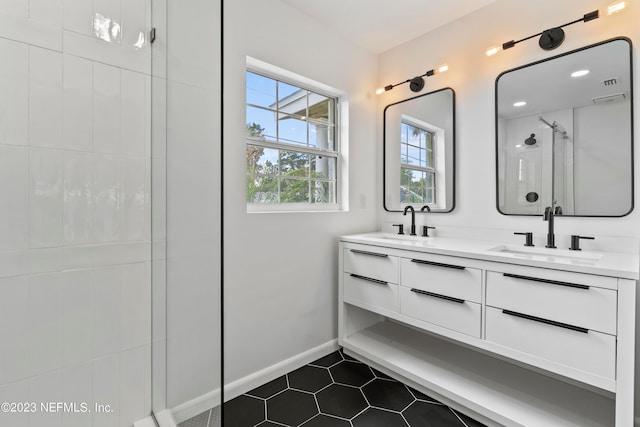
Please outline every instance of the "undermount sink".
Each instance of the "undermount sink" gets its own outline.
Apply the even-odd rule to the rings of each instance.
[[[559,249],[542,248],[507,245],[502,245],[488,249],[490,251],[521,258],[538,259],[551,260],[556,258],[588,262],[593,262],[598,261],[603,257],[603,253],[574,251]]]
[[[422,242],[429,238],[428,237],[424,237],[416,235],[417,236],[413,236],[406,234],[401,235],[390,233],[375,233],[368,235],[363,236],[376,239],[409,241],[410,242]]]

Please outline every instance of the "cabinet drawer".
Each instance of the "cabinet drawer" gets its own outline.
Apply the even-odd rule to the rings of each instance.
[[[371,278],[364,276],[360,276],[350,273],[344,273],[343,282],[343,298],[345,302],[365,308],[370,309],[380,308],[386,310],[397,312],[398,300],[398,285]]]
[[[401,258],[401,285],[435,293],[478,303],[481,303],[481,270],[466,267],[462,264],[446,257],[438,257],[433,260],[422,258]]]
[[[480,338],[481,324],[481,311],[480,304],[462,300],[453,300],[452,298],[440,296],[436,294],[401,286],[400,289],[400,312],[405,315],[475,337]]]
[[[490,306],[524,313],[601,332],[615,335],[617,322],[617,291],[599,288],[577,283],[555,281],[531,276],[512,275],[488,271],[487,276],[487,288],[486,303]]]
[[[499,309],[487,306],[486,319],[486,339],[497,344],[568,366],[610,379],[615,380],[616,340],[614,336],[593,331],[581,332],[556,325],[543,323],[539,320],[534,320],[518,317],[518,313],[508,314]]]
[[[381,280],[392,283],[398,284],[398,257],[389,255],[379,248],[363,246],[361,247],[345,248],[343,254],[343,267],[345,272],[351,273]]]

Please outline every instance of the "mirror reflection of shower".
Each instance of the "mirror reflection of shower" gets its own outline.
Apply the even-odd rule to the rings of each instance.
[[[540,115],[539,121],[543,123],[547,129],[543,134],[544,136],[543,143],[550,142],[551,148],[550,152],[551,156],[551,169],[550,184],[547,191],[550,191],[550,206],[554,206],[554,214],[559,215],[574,215],[573,167],[573,141],[565,127],[555,120],[550,122]]]

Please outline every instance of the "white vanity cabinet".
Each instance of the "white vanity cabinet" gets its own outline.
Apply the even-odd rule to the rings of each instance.
[[[428,246],[411,241],[407,244],[347,236],[340,241],[339,318],[339,342],[346,352],[474,417],[488,425],[537,426],[605,426],[628,427],[633,425],[636,267],[618,273],[594,264],[565,262],[549,265],[496,256],[476,245],[474,250],[464,249],[464,244],[432,239]]]

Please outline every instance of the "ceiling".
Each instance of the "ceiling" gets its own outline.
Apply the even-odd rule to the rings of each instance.
[[[397,46],[492,3],[497,0],[331,0],[283,0],[284,2],[336,31],[347,39],[375,53],[380,53]]]

